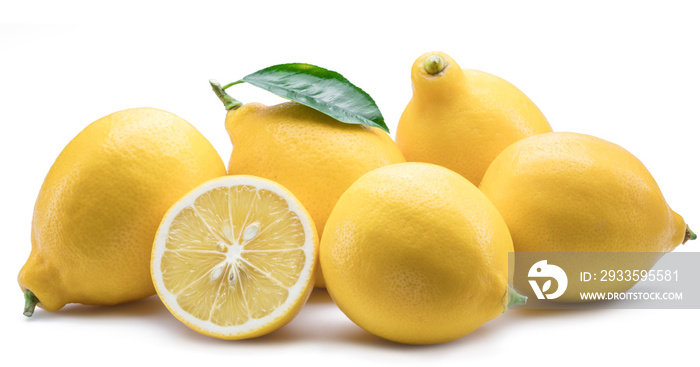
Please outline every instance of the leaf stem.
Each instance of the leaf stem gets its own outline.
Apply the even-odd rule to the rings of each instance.
[[[225,90],[234,85],[243,83],[246,81],[242,80],[241,80],[227,84],[221,88],[223,89],[224,90]]]
[[[223,88],[221,87],[220,83],[215,80],[211,79],[210,78],[209,82],[214,92],[217,96],[223,103],[227,111],[234,110],[242,106],[242,103],[229,95],[224,91],[224,89],[239,82],[235,82],[230,84]]]
[[[23,314],[28,317],[30,317],[33,315],[36,305],[40,302],[37,297],[33,294],[33,292],[28,289],[24,292],[25,304],[25,306]]]

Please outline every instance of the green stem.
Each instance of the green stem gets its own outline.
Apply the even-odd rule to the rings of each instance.
[[[682,243],[684,244],[685,243],[689,240],[693,240],[697,239],[697,235],[692,231],[688,225],[686,225],[686,231],[684,239]]]
[[[519,293],[513,288],[509,285],[508,286],[508,303],[506,307],[506,309],[508,309],[515,305],[521,305],[526,304],[527,300],[527,296],[525,296]]]
[[[437,74],[444,70],[446,64],[443,58],[438,55],[432,55],[425,59],[423,65],[426,72],[432,75]]]
[[[33,315],[36,305],[40,302],[36,296],[31,291],[27,289],[24,293],[25,302],[25,306],[23,314],[28,317],[30,317]]]
[[[226,85],[221,88],[224,90],[225,90],[234,85],[240,84],[245,82],[242,80],[238,80],[240,81],[233,82]]]
[[[215,80],[211,79],[209,82],[214,92],[217,96],[223,103],[227,111],[234,110],[242,106],[242,103],[229,95],[224,91],[224,89],[239,82],[235,82],[230,84],[222,88],[220,84]]]

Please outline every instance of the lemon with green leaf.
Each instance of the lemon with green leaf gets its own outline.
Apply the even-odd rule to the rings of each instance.
[[[284,64],[264,69],[227,86],[245,81],[295,101],[269,106],[257,103],[243,104],[229,96],[218,83],[212,81],[212,87],[227,109],[226,126],[233,146],[228,169],[229,174],[242,174],[259,176],[280,183],[291,191],[310,213],[320,234],[337,200],[348,187],[363,174],[380,167],[405,161],[399,149],[389,135],[381,113],[370,96],[337,73],[308,64]],[[317,286],[324,287],[323,275],[319,272],[317,278]]]

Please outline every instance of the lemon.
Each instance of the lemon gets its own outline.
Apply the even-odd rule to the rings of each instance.
[[[155,293],[149,273],[150,251],[158,225],[168,208],[184,194],[204,181],[226,174],[224,164],[214,148],[192,125],[172,113],[152,108],[136,108],[113,113],[90,124],[64,148],[47,174],[36,201],[31,232],[32,250],[17,279],[29,302],[25,314],[31,316],[35,303],[48,311],[56,311],[68,303],[110,305],[136,300]]]
[[[529,136],[552,131],[548,121],[532,101],[515,86],[496,76],[478,70],[464,70],[449,56],[441,52],[428,52],[414,62],[411,72],[413,95],[400,118],[396,133],[396,142],[407,161],[427,162],[443,166],[459,173],[478,186],[484,173],[493,159],[505,148],[512,143]]]
[[[159,228],[153,247],[151,270],[154,284],[160,298],[174,316],[191,328],[206,335],[224,339],[243,339],[264,335],[286,324],[298,313],[313,289],[314,273],[317,264],[318,238],[312,219],[292,193],[277,183],[258,177],[239,175],[219,178],[206,182],[175,203],[165,216]]]
[[[370,170],[390,164],[406,161],[389,135],[378,128],[361,125],[343,123],[318,111],[295,102],[289,102],[271,106],[267,106],[257,103],[246,104],[227,113],[226,125],[233,147],[228,170],[229,174],[245,174],[267,178],[279,183],[294,193],[311,215],[321,234],[328,217],[340,195],[359,177]],[[317,286],[321,287],[325,284],[320,270],[317,279]]]
[[[505,223],[495,208],[476,187],[457,173],[436,165],[421,163],[402,163],[379,168],[362,176],[342,195],[329,218],[321,240],[321,261],[328,291],[340,309],[355,323],[369,332],[392,341],[411,344],[430,344],[446,342],[466,335],[485,322],[502,314],[510,303],[520,303],[522,298],[508,292],[508,253],[513,251],[512,241]]]
[[[668,206],[654,178],[637,158],[620,146],[592,136],[574,133],[556,132],[533,136],[515,143],[504,150],[492,163],[481,182],[480,189],[498,209],[508,225],[513,239],[515,250],[519,252],[668,252],[694,236],[681,217]],[[606,265],[605,269],[622,269],[630,264],[618,264],[614,268]],[[619,292],[634,284],[628,283]],[[578,300],[562,298],[557,300],[574,301]],[[570,292],[577,297],[578,292]]]

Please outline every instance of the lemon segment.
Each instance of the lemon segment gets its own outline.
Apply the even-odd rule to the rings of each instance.
[[[318,240],[314,224],[305,210],[293,195],[283,187],[266,179],[243,175],[224,177],[207,182],[187,195],[171,208],[161,224],[153,249],[152,273],[157,292],[170,311],[179,319],[193,329],[208,335],[225,339],[239,339],[259,336],[275,330],[290,321],[307,299],[313,285],[318,246]]]

